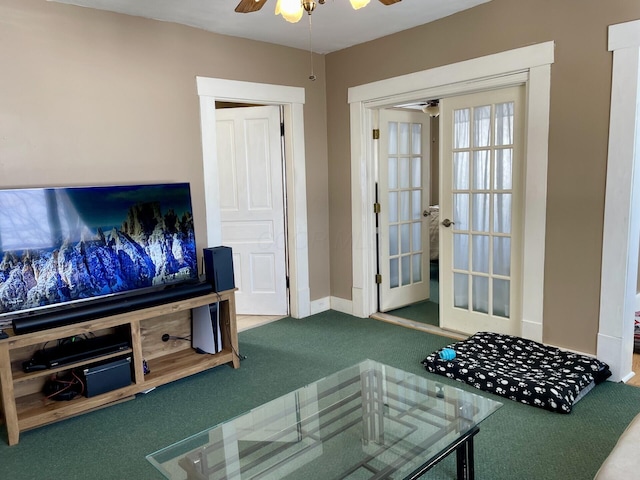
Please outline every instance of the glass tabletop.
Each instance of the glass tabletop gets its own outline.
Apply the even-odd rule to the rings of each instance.
[[[454,442],[466,435],[501,406],[500,402],[370,360],[366,360],[267,403],[242,415],[185,439],[151,454],[146,457],[166,478],[174,480],[326,479],[347,479],[354,480],[379,478],[404,479],[425,465]]]

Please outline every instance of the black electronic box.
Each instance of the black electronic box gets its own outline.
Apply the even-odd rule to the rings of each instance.
[[[131,357],[127,357],[91,366],[82,370],[85,383],[85,393],[86,397],[92,397],[103,393],[130,385],[132,381],[131,364]]]

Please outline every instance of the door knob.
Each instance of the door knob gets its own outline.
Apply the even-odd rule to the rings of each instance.
[[[447,218],[448,219],[445,219],[441,222],[444,227],[449,227],[455,223],[453,222]]]

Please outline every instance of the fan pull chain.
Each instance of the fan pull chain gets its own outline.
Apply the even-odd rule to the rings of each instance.
[[[313,53],[312,36],[312,21],[311,14],[308,15],[309,19],[309,45],[310,57],[311,73],[309,77],[310,81],[315,81],[316,77],[314,73]]]

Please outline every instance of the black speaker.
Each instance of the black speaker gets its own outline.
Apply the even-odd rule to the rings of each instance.
[[[217,292],[234,289],[235,286],[232,251],[231,247],[220,246],[216,247],[206,248],[203,250],[206,281],[212,285],[214,291]]]

